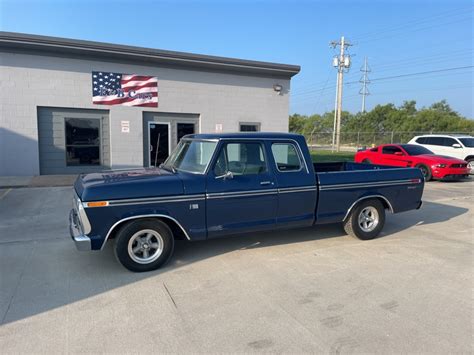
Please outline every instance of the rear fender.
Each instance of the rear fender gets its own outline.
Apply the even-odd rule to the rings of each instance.
[[[395,213],[394,212],[392,205],[388,199],[384,196],[383,196],[379,194],[375,195],[370,195],[362,197],[355,201],[349,208],[343,220],[344,221],[348,218],[353,209],[361,202],[370,199],[376,199],[380,200],[385,208],[386,209],[388,209],[391,213]]]

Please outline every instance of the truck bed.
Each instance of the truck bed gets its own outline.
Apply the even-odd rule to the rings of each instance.
[[[420,208],[424,182],[420,170],[416,168],[395,167],[347,162],[329,162],[327,163],[313,163],[319,195],[316,216],[316,224],[338,222],[344,219],[346,212],[350,209],[351,205],[364,198],[376,197],[383,200],[386,208],[394,213]]]
[[[390,168],[386,166],[366,164],[349,162],[326,162],[322,163],[313,163],[315,173],[335,172],[342,171],[370,170]]]

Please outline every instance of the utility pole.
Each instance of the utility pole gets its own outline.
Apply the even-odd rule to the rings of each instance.
[[[334,48],[340,45],[340,52],[339,56],[334,56],[333,61],[333,66],[338,69],[337,80],[336,109],[335,116],[335,125],[334,123],[335,130],[333,133],[333,151],[334,149],[334,142],[335,140],[336,151],[340,151],[340,128],[341,124],[342,102],[343,76],[344,72],[350,68],[351,61],[350,60],[350,56],[345,54],[345,50],[353,44],[346,42],[344,36],[342,36],[340,42],[334,41],[330,42],[330,46]]]
[[[368,65],[367,57],[365,57],[364,65],[361,69],[361,72],[363,72],[363,75],[359,82],[363,83],[362,84],[362,88],[359,92],[362,96],[362,107],[361,112],[365,114],[366,108],[366,96],[371,94],[370,93],[367,87],[370,82],[369,78],[368,77],[368,73],[371,71]]]

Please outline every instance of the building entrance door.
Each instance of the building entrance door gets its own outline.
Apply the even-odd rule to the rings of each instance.
[[[170,153],[170,124],[168,123],[149,122],[148,128],[149,138],[148,140],[149,144],[149,158],[150,166],[153,167],[158,166],[166,160]]]

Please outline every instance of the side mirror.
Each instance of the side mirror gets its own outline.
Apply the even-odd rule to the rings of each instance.
[[[403,156],[404,155],[403,152],[395,152],[394,155],[397,156]]]
[[[233,179],[233,177],[234,177],[232,172],[230,171],[228,171],[224,174],[216,177],[216,179],[221,179],[225,180],[229,179]]]
[[[456,143],[451,146],[454,148],[462,148],[460,144],[458,143]]]

